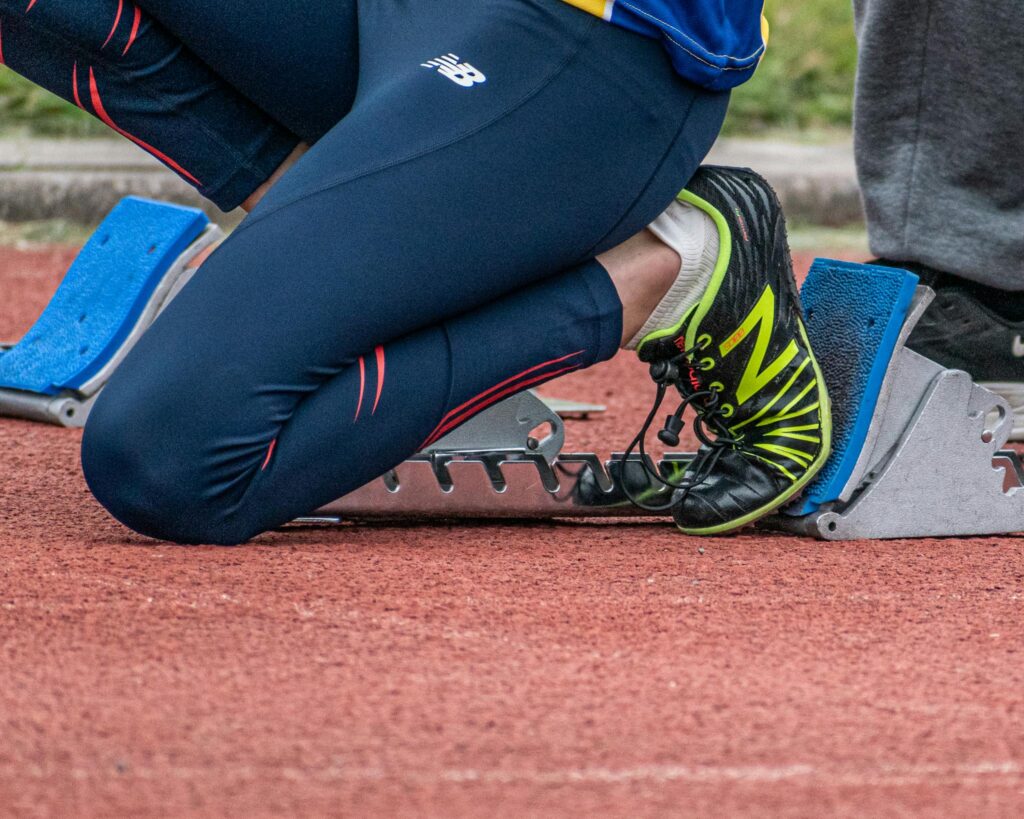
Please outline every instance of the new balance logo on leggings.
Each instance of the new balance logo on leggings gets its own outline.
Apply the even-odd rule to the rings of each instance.
[[[436,68],[439,74],[451,80],[462,87],[470,88],[477,84],[486,83],[486,76],[479,70],[467,62],[461,62],[457,55],[451,53],[421,64],[425,68]]]

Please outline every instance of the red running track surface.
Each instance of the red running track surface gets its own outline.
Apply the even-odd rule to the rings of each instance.
[[[838,544],[752,534],[696,541],[661,525],[568,524],[304,529],[268,535],[241,549],[181,548],[147,541],[118,526],[91,500],[78,471],[76,432],[4,420],[0,425],[0,816],[561,815],[1011,816],[1024,811],[1024,562],[1019,538]],[[620,448],[645,408],[649,390],[643,369],[624,357],[558,384],[554,392],[609,403],[608,417],[571,426],[571,447]],[[16,336],[42,307],[72,255],[69,249],[0,252],[0,337]]]

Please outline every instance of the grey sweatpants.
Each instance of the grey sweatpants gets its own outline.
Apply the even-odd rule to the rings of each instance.
[[[855,104],[855,150],[866,209],[872,253],[892,259],[915,262],[1006,290],[1024,290],[1024,0],[854,0],[860,55]]]

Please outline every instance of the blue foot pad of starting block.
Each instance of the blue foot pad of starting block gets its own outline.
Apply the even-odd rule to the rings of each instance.
[[[166,273],[187,248],[205,231],[209,219],[199,210],[129,197],[114,208],[79,254],[44,313],[18,344],[0,354],[0,387],[51,396],[81,388],[106,365],[126,341]]]
[[[797,505],[787,510],[787,514],[804,515],[818,510],[823,503],[837,500],[852,475],[865,444],[883,383],[918,284],[918,277],[907,271],[886,267],[819,259],[813,264],[801,292],[809,338],[824,375],[832,406],[832,454],[827,464],[808,488]]]

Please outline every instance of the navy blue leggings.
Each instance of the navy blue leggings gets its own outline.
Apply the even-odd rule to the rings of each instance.
[[[728,96],[699,90],[677,77],[658,43],[604,23],[558,0],[341,0],[328,4],[256,1],[141,0],[141,10],[123,0],[0,0],[3,57],[10,66],[88,109],[163,157],[224,208],[245,200],[301,139],[315,144],[206,263],[123,364],[94,407],[83,441],[84,473],[95,495],[120,521],[149,536],[188,543],[239,543],[352,491],[501,398],[613,356],[621,338],[621,305],[607,273],[593,257],[644,229],[687,181],[719,132]]]

